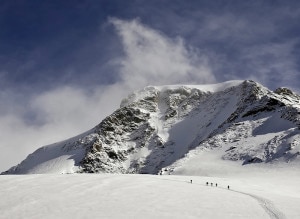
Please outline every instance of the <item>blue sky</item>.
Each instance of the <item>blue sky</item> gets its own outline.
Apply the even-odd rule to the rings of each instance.
[[[72,136],[93,127],[118,107],[120,100],[130,92],[148,85],[201,83],[213,83],[238,79],[252,79],[271,89],[284,86],[299,92],[300,21],[300,3],[296,1],[254,1],[228,1],[134,0],[18,0],[1,0],[0,5],[0,84],[1,88],[0,129],[1,144],[0,171],[14,165],[35,149],[45,144],[49,144]]]

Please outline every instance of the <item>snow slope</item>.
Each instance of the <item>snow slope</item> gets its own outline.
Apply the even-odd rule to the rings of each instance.
[[[79,162],[84,158],[85,154],[86,146],[94,137],[93,130],[91,130],[84,133],[74,137],[61,142],[46,146],[41,147],[33,153],[29,155],[22,163],[22,164],[12,168],[9,170],[24,174],[29,174],[52,173],[72,173],[78,171]]]
[[[204,154],[211,151],[217,159],[234,161],[240,165],[250,165],[256,163],[282,163],[298,162],[300,153],[300,96],[285,88],[280,88],[273,92],[259,84],[252,81],[231,81],[212,85],[190,85],[150,86],[145,88],[130,95],[122,101],[121,107],[105,119],[97,126],[86,133],[68,140],[48,146],[42,147],[27,157],[23,162],[7,171],[6,174],[47,173],[147,173],[156,174],[162,172],[167,174],[185,167],[185,163],[195,162],[195,166],[207,165],[201,161]],[[190,171],[199,171],[195,169]]]
[[[264,169],[260,172],[250,170],[240,173],[206,177],[202,176],[148,175],[141,175],[79,174],[10,175],[0,176],[0,197],[0,218],[6,219],[25,218],[116,218],[226,218],[232,219],[237,218],[289,218],[293,219],[300,218],[299,204],[300,200],[299,175],[289,169],[282,169],[281,173]],[[213,186],[206,186],[206,182],[213,183]],[[230,191],[226,188],[230,184]],[[218,182],[218,188],[214,184]]]

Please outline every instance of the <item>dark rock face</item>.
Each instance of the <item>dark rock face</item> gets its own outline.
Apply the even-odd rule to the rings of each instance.
[[[123,107],[101,122],[95,129],[97,136],[94,142],[87,148],[85,157],[81,162],[81,172],[95,173],[100,172],[118,172],[125,173],[128,171],[122,165],[129,153],[131,153],[135,150],[134,147],[126,147],[122,142],[129,141],[135,141],[137,148],[144,146],[147,140],[153,131],[147,122],[150,116],[149,113],[144,113],[139,109],[128,107]]]

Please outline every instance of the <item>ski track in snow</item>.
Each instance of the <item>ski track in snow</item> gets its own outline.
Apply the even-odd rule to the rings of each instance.
[[[258,201],[258,202],[265,211],[270,217],[272,219],[284,219],[286,218],[284,214],[274,206],[274,204],[269,200],[259,196],[248,193],[242,192],[235,190],[229,190],[235,192],[245,195],[246,195],[253,198]]]
[[[278,209],[275,206],[271,201],[267,199],[260,196],[255,195],[248,193],[230,189],[227,191],[235,192],[244,195],[248,196],[256,200],[263,209],[270,217],[272,219],[286,219],[285,215]],[[185,181],[170,179],[160,179],[162,180],[175,181],[185,183],[191,183],[191,181]],[[194,184],[203,186],[202,184],[196,183],[192,183]],[[226,191],[226,188],[218,187],[216,188],[221,189],[225,189]]]

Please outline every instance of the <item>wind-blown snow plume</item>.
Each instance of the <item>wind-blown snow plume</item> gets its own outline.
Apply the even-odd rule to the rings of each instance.
[[[207,64],[204,56],[200,55],[197,51],[187,47],[181,38],[173,39],[169,38],[158,31],[154,30],[143,25],[138,20],[126,21],[113,18],[109,20],[116,28],[124,46],[124,50],[126,55],[121,62],[121,74],[124,84],[130,87],[136,87],[136,85],[162,84],[195,83],[202,83],[215,82],[215,78]]]

